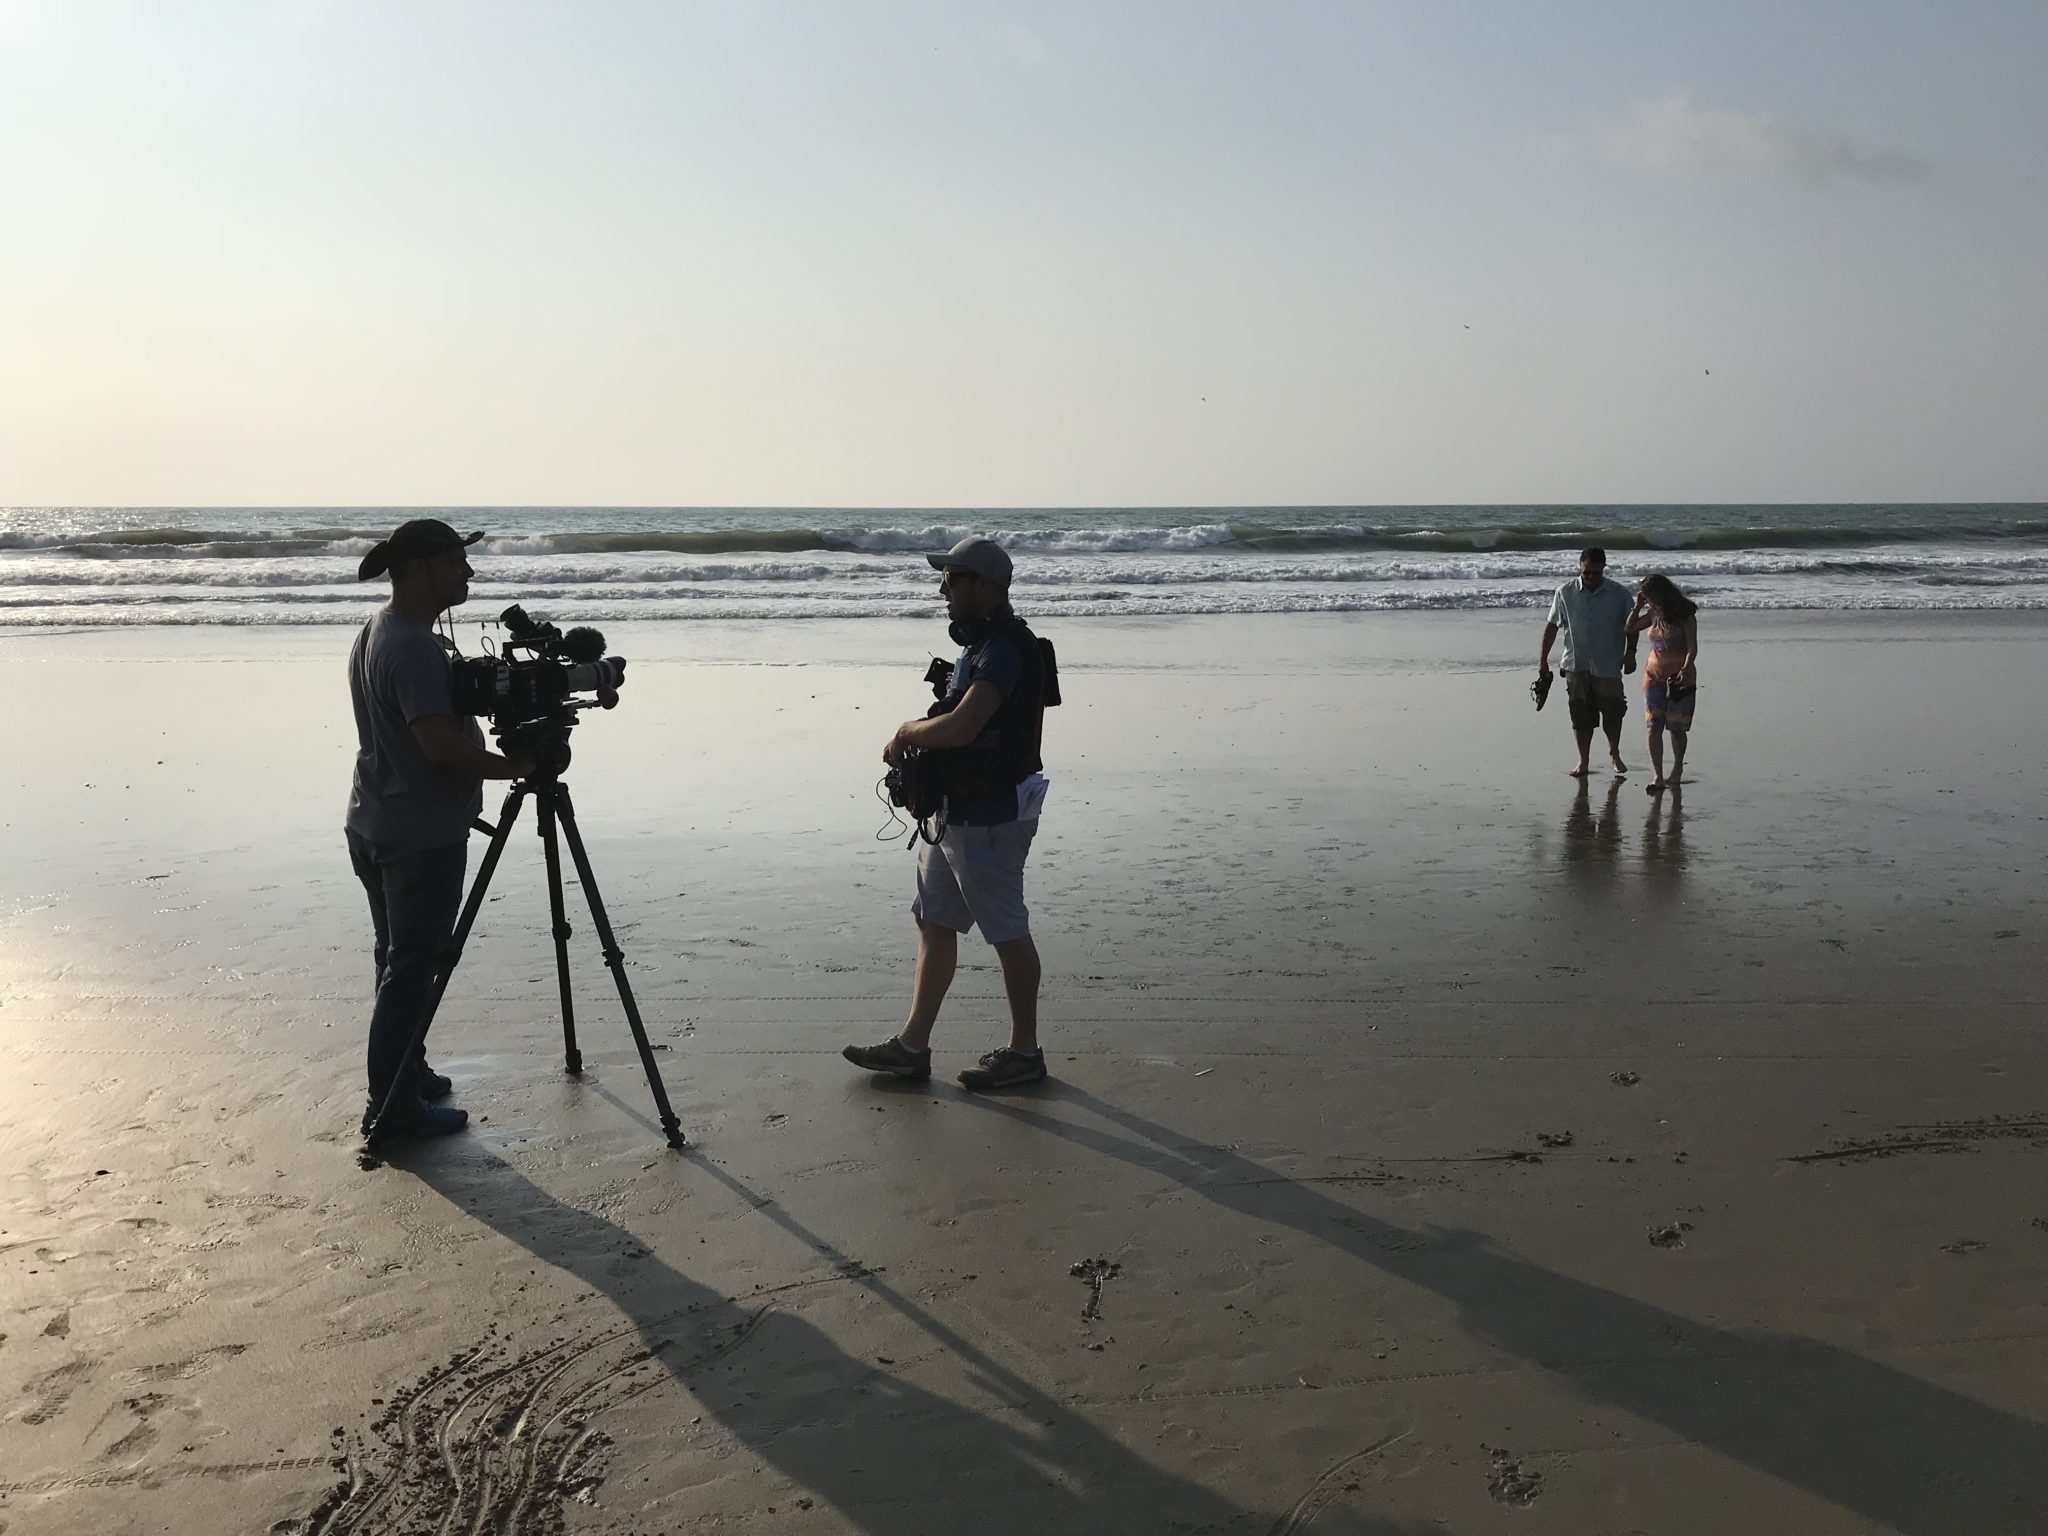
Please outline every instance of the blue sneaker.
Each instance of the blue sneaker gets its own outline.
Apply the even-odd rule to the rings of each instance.
[[[452,1092],[453,1084],[450,1078],[433,1070],[423,1059],[416,1071],[415,1084],[418,1097],[426,1101],[435,1101],[447,1098]]]

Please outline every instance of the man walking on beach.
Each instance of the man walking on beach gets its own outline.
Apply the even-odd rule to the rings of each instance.
[[[406,1075],[380,1128],[383,1133],[428,1136],[459,1132],[468,1122],[464,1110],[435,1103],[453,1091],[450,1080],[407,1053],[425,1011],[462,902],[468,831],[481,810],[481,780],[518,778],[534,770],[531,760],[488,752],[474,717],[458,716],[452,701],[450,656],[432,626],[442,612],[465,601],[471,570],[464,550],[484,535],[461,536],[442,521],[427,519],[407,522],[363,557],[359,580],[390,574],[393,595],[360,631],[351,650],[349,677],[359,744],[345,825],[351,861],[368,897],[375,935],[376,997],[369,1030],[367,1132],[397,1079]]]
[[[1588,773],[1590,750],[1596,723],[1604,729],[1615,774],[1628,772],[1619,754],[1619,740],[1626,707],[1622,678],[1635,667],[1634,639],[1625,632],[1633,601],[1620,585],[1604,580],[1605,550],[1594,546],[1580,552],[1578,579],[1558,587],[1543,631],[1539,659],[1539,687],[1550,676],[1549,655],[1561,628],[1566,639],[1563,663],[1569,713],[1579,755],[1571,776],[1583,779]]]
[[[918,924],[919,944],[911,1010],[901,1033],[876,1046],[847,1046],[842,1054],[858,1067],[904,1079],[925,1080],[931,1073],[930,1035],[956,968],[958,935],[977,925],[1000,960],[1011,1017],[1011,1038],[958,1077],[970,1090],[1002,1089],[1040,1082],[1047,1075],[1036,1027],[1041,963],[1028,927],[1022,877],[1045,793],[1040,748],[1048,679],[1040,643],[1009,605],[1012,561],[995,541],[974,536],[927,560],[939,571],[953,638],[964,646],[942,701],[930,716],[902,724],[884,747],[884,760],[896,765],[909,750],[941,754],[945,826],[940,842],[920,847],[913,914]]]

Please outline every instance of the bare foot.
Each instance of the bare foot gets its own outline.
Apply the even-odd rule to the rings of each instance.
[[[1616,776],[1626,776],[1629,771],[1628,767],[1617,755],[1610,759]]]
[[[1568,776],[1581,780],[1589,775],[1589,768],[1587,764],[1581,763],[1569,771]]]
[[[1666,786],[1664,779],[1658,779],[1645,786],[1646,792],[1651,795],[1661,794]]]

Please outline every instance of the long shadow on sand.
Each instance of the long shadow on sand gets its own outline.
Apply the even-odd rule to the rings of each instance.
[[[406,1530],[405,1520],[453,1511],[463,1529],[551,1531],[561,1500],[596,1482],[589,1441],[610,1408],[667,1378],[684,1387],[705,1418],[855,1529],[880,1536],[929,1531],[1293,1533],[1312,1525],[1316,1536],[1404,1536],[1397,1525],[1343,1507],[1314,1485],[1290,1512],[1264,1515],[1152,1465],[723,1170],[700,1157],[663,1165],[662,1178],[720,1185],[802,1246],[809,1277],[768,1295],[732,1298],[689,1276],[608,1219],[557,1200],[500,1157],[469,1142],[458,1148],[413,1148],[394,1160],[458,1209],[609,1300],[611,1307],[589,1306],[590,1327],[507,1360],[511,1348],[440,1374],[455,1385],[411,1394],[404,1424],[386,1425],[383,1461],[354,1474],[354,1492],[307,1527],[322,1536]],[[833,1284],[856,1285],[926,1335],[920,1353],[951,1355],[986,1412],[928,1391],[849,1351],[792,1309],[790,1291]],[[673,1458],[693,1457],[688,1476],[721,1477],[731,1469],[723,1442],[678,1418]],[[743,1480],[734,1497],[752,1501],[762,1490]],[[758,1512],[728,1506],[728,1518]],[[532,1445],[513,1454],[521,1433]]]
[[[1162,1127],[1062,1083],[1046,1098],[1082,1107],[1129,1136],[1066,1121],[1022,1104],[969,1095],[965,1101],[1168,1180],[1229,1211],[1303,1232],[1388,1276],[1429,1290],[1459,1305],[1471,1334],[1549,1372],[1590,1402],[1619,1408],[1906,1536],[2037,1536],[2048,1529],[2048,1426],[1995,1409],[1829,1344],[1776,1333],[1719,1329],[1552,1271],[1491,1246],[1477,1233],[1413,1230],[1361,1213],[1241,1156]]]

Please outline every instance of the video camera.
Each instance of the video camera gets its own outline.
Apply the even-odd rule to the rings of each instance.
[[[565,632],[513,605],[499,616],[508,635],[497,656],[454,658],[451,685],[454,705],[459,712],[490,718],[493,734],[507,747],[528,749],[549,773],[560,773],[568,763],[567,734],[576,722],[576,712],[594,706],[610,709],[617,705],[626,665],[624,658],[603,655],[607,641],[598,629],[578,626]],[[591,701],[572,697],[577,693],[595,693]]]

